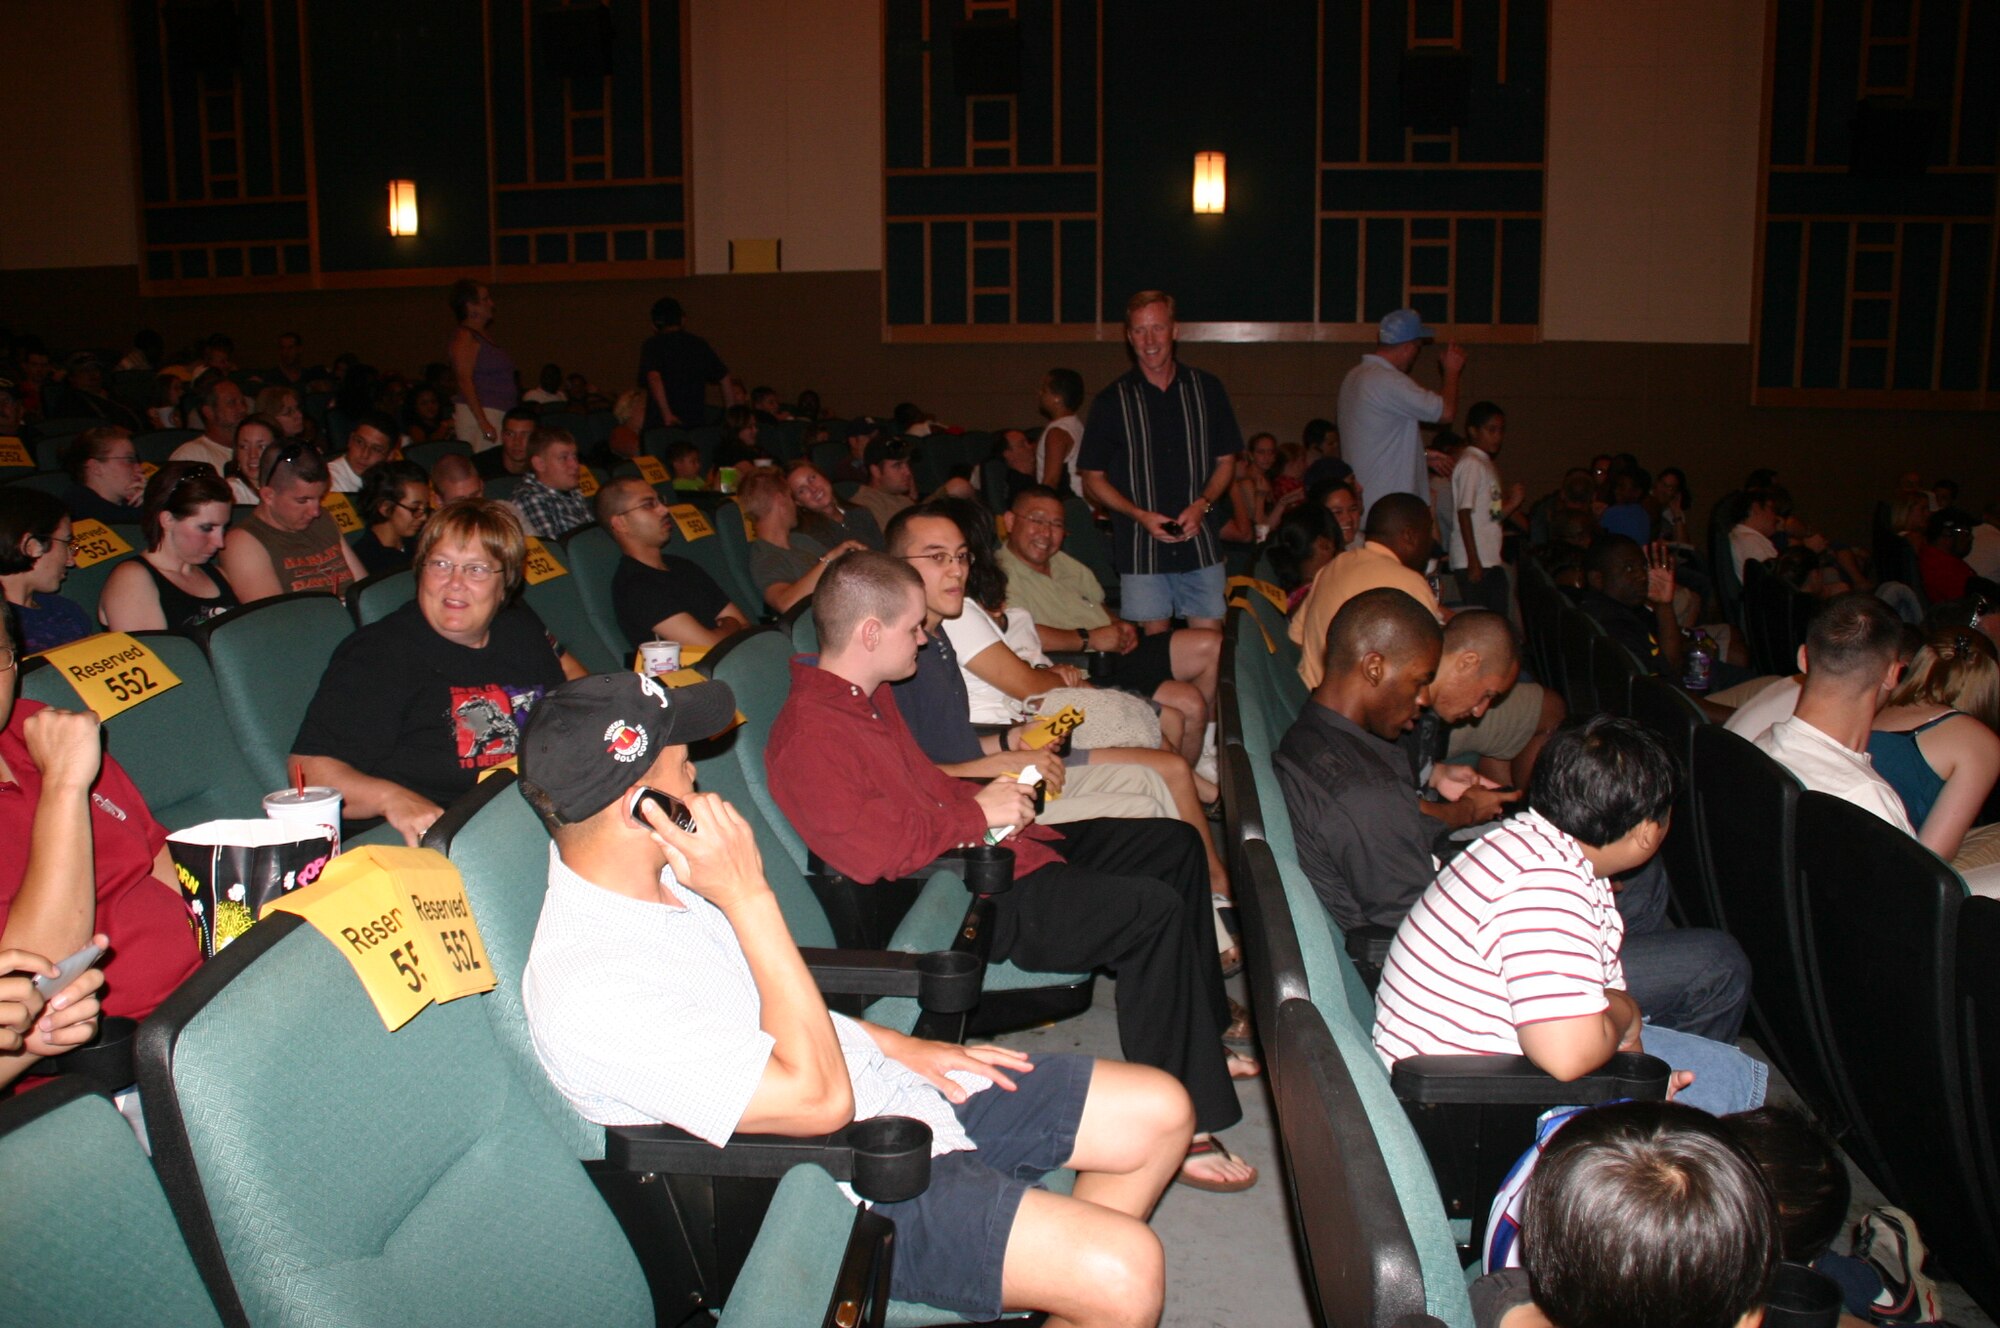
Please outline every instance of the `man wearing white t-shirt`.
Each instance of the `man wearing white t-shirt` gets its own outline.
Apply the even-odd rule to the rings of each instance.
[[[1884,602],[1869,594],[1853,593],[1828,601],[1811,621],[1799,658],[1806,673],[1792,717],[1774,723],[1754,742],[1809,788],[1850,801],[1911,834],[1915,833],[1899,794],[1873,767],[1866,749],[1875,716],[1900,676],[1901,621]]]
[[[1427,498],[1429,491],[1425,453],[1418,426],[1455,418],[1460,378],[1466,361],[1465,351],[1454,342],[1441,352],[1442,393],[1431,392],[1412,381],[1411,372],[1426,340],[1434,336],[1414,309],[1399,309],[1382,318],[1376,349],[1346,375],[1339,392],[1337,410],[1338,428],[1344,458],[1353,469],[1364,502],[1370,505],[1390,493],[1403,492]]]
[[[1781,523],[1776,497],[1767,490],[1753,489],[1745,492],[1747,506],[1744,516],[1729,532],[1730,554],[1735,575],[1740,585],[1748,562],[1754,561],[1768,563],[1779,555],[1772,538]]]
[[[1504,441],[1506,417],[1495,403],[1482,401],[1469,408],[1464,434],[1467,444],[1450,476],[1451,504],[1457,533],[1451,544],[1451,563],[1466,601],[1505,615],[1509,610],[1509,577],[1502,560],[1503,523],[1524,502],[1525,488],[1518,482],[1504,492],[1495,460]]]

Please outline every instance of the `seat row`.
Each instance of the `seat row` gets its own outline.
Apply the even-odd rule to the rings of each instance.
[[[1288,813],[1271,763],[1275,745],[1307,699],[1281,613],[1253,591],[1231,609],[1218,688],[1223,798],[1252,996],[1276,1105],[1287,1181],[1320,1322],[1343,1325],[1470,1324],[1467,1289],[1488,1205],[1505,1171],[1533,1138],[1534,1118],[1548,1106],[1663,1093],[1668,1067],[1651,1056],[1619,1056],[1604,1072],[1562,1085],[1517,1057],[1420,1057],[1399,1063],[1391,1075],[1371,1045],[1374,1001],[1348,950],[1363,939],[1340,936],[1300,865]]]
[[[2000,987],[1993,976],[2000,901],[1969,897],[1961,877],[1914,838],[1848,802],[1810,790],[1755,745],[1715,723],[1679,686],[1644,674],[1632,657],[1571,606],[1538,567],[1523,567],[1522,607],[1528,639],[1551,649],[1554,679],[1574,714],[1608,712],[1631,717],[1660,734],[1686,773],[1663,852],[1678,922],[1727,931],[1741,944],[1753,968],[1749,1031],[1807,1106],[1892,1202],[1912,1213],[1949,1270],[1989,1312],[2000,1311]]]

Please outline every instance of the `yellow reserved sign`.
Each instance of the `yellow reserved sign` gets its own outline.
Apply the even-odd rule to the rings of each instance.
[[[642,455],[634,458],[634,464],[640,475],[648,484],[657,486],[670,483],[671,477],[664,464],[657,458],[647,455]]]
[[[347,959],[389,1030],[398,1029],[428,1005],[490,990],[497,984],[456,868],[436,850],[370,845],[336,856],[316,882],[273,900],[262,912],[287,911],[307,919]]]
[[[594,498],[600,487],[598,480],[593,470],[587,466],[581,466],[578,473],[578,491],[584,498]]]
[[[714,529],[702,512],[691,504],[674,504],[668,509],[683,539],[690,542],[715,535]]]
[[[1239,576],[1228,579],[1227,588],[1232,591],[1243,589],[1253,590],[1262,595],[1281,616],[1287,614],[1287,598],[1280,588],[1268,582],[1249,576]]]
[[[81,569],[131,553],[133,547],[108,526],[94,519],[86,519],[73,522],[71,550],[76,568]]]
[[[87,707],[103,721],[179,685],[181,680],[146,644],[121,631],[96,634],[46,652],[46,658],[57,669]]]
[[[145,478],[149,480],[157,473],[158,467],[154,464],[143,460],[140,464],[142,472]]]
[[[343,536],[351,535],[363,529],[363,522],[346,494],[330,491],[322,499],[322,510],[332,519]]]
[[[741,504],[732,504],[739,513],[746,542],[754,542],[756,538],[756,528],[754,519]]]
[[[1041,715],[1023,732],[1021,742],[1023,747],[1029,749],[1041,749],[1072,733],[1084,723],[1086,716],[1084,710],[1069,704],[1053,715]]]
[[[527,554],[524,566],[525,579],[529,585],[537,585],[556,578],[568,575],[567,569],[546,547],[538,537],[529,536],[526,540]]]
[[[0,437],[0,466],[35,468],[35,461],[18,437]]]

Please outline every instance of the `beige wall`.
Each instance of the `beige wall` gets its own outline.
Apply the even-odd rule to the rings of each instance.
[[[1765,22],[1764,0],[1552,0],[1543,336],[1550,340],[1748,343],[1750,327]]]
[[[124,59],[124,0],[5,0],[0,5],[0,49],[8,53],[5,79],[7,118],[0,145],[0,270],[135,265],[138,252],[129,62]]]
[[[691,13],[694,269],[703,274],[727,274],[730,239],[780,239],[784,271],[875,270],[881,265],[880,9],[878,0],[694,0]]]

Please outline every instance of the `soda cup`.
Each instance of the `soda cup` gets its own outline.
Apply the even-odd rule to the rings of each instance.
[[[641,644],[639,648],[646,672],[656,677],[664,676],[678,670],[681,666],[681,643],[670,641],[653,640]]]
[[[309,786],[301,790],[289,788],[268,794],[263,798],[262,803],[266,817],[272,820],[303,823],[323,828],[331,839],[332,852],[336,855],[341,851],[341,823],[342,795],[334,788],[322,786]]]

